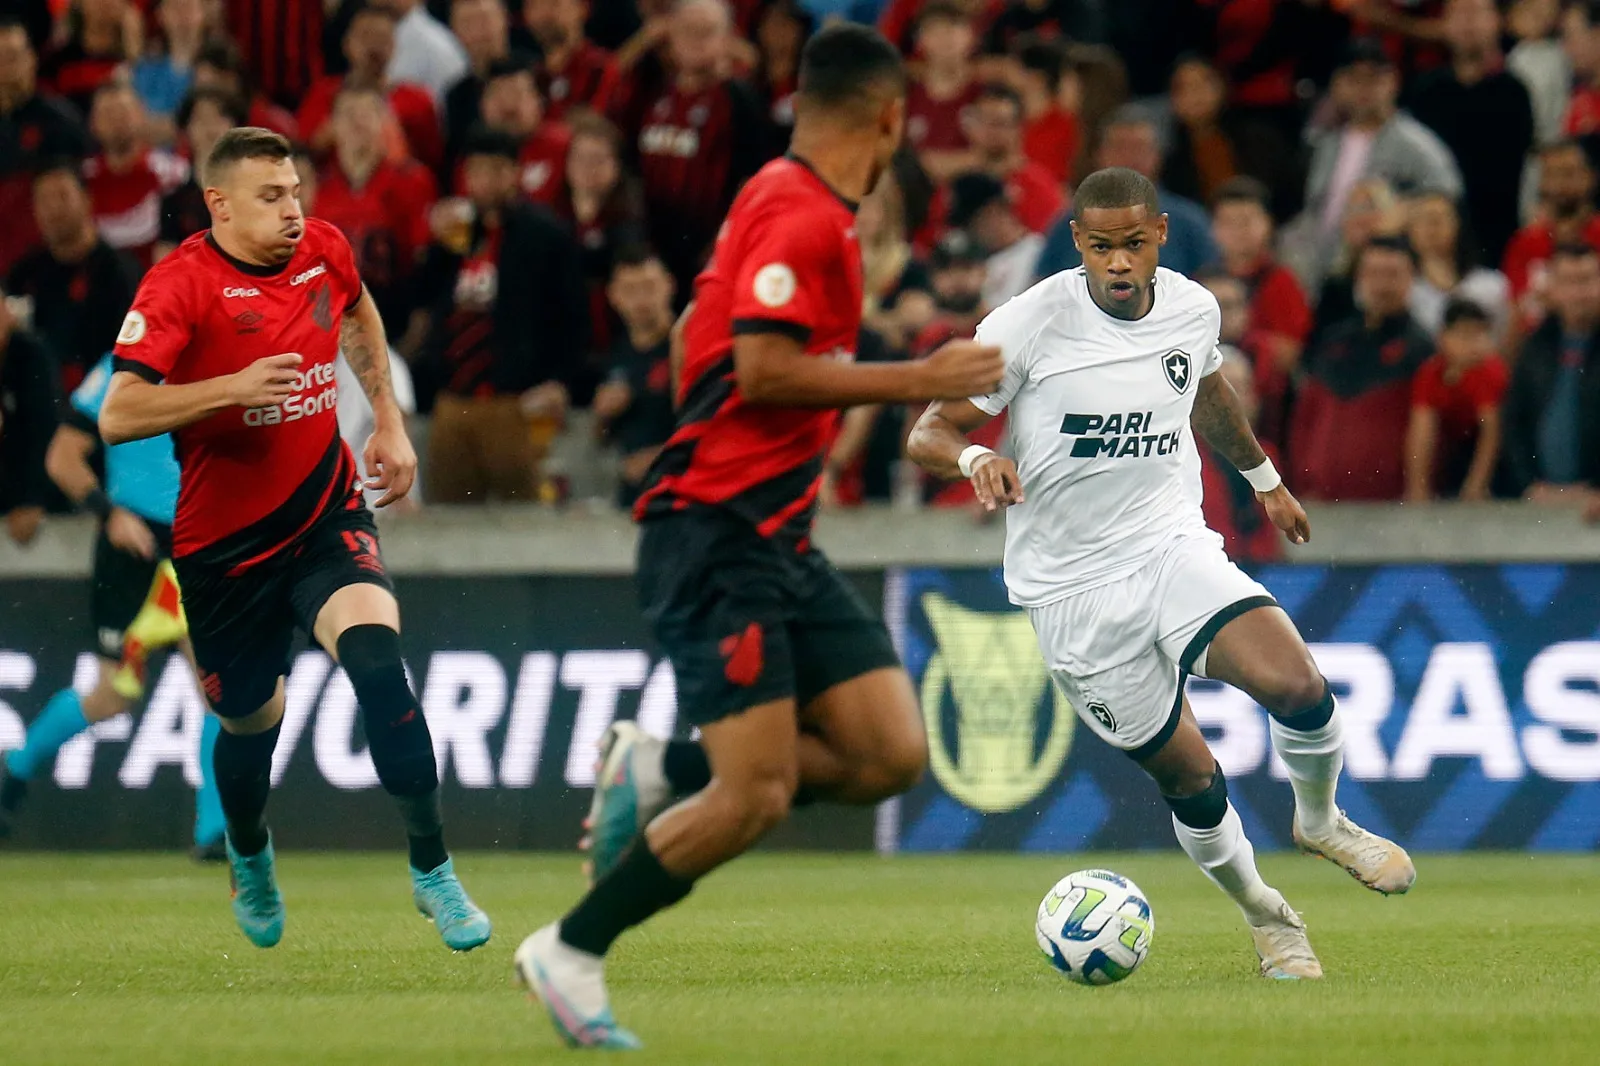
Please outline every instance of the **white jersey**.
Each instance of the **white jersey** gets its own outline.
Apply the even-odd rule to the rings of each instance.
[[[1169,269],[1157,269],[1152,311],[1132,323],[1108,315],[1091,300],[1082,266],[1047,278],[989,314],[977,328],[978,340],[1001,347],[1006,369],[997,392],[970,401],[990,415],[1010,408],[1008,430],[1026,501],[1008,509],[1004,572],[1011,601],[1034,608],[1120,579],[1149,562],[1179,533],[1203,531],[1199,458],[1188,422],[1200,378],[1220,367],[1218,302],[1206,288]]]

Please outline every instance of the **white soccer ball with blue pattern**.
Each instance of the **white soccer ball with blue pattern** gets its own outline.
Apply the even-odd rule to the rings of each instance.
[[[1053,887],[1038,907],[1035,933],[1038,945],[1051,964],[1073,981],[1090,985],[1107,985],[1130,977],[1148,955],[1154,931],[1153,911],[1140,889],[1127,878],[1110,871],[1090,869],[1070,874]]]

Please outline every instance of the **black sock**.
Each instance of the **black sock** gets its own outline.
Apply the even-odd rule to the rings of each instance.
[[[663,758],[663,772],[675,795],[682,796],[698,793],[710,784],[711,772],[708,759],[701,745],[697,741],[681,740],[667,741]]]
[[[560,939],[569,946],[602,957],[621,933],[678,902],[689,894],[694,882],[676,877],[667,871],[649,848],[644,838],[639,837],[616,867],[594,887],[562,921],[559,928]]]
[[[449,857],[444,847],[438,790],[434,789],[422,795],[394,797],[407,832],[410,866],[420,872],[429,872],[441,866]]]
[[[225,729],[218,734],[213,753],[214,774],[220,802],[227,822],[227,836],[235,851],[242,856],[252,856],[261,852],[269,842],[264,813],[270,788],[273,753],[281,728],[281,723],[261,733],[249,735],[232,734]]]
[[[410,866],[421,872],[430,872],[447,861],[438,796],[438,776],[431,735],[421,708],[405,677],[397,632],[384,625],[361,625],[348,628],[336,642],[339,659],[357,695],[372,758],[382,786],[394,798],[406,828]]]

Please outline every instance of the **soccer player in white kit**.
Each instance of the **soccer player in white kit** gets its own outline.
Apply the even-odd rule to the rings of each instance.
[[[1204,287],[1157,264],[1168,230],[1153,184],[1131,169],[1111,168],[1089,175],[1076,191],[1073,236],[1085,265],[1047,278],[993,312],[978,326],[978,341],[1001,347],[1007,370],[996,393],[934,404],[921,416],[908,441],[911,458],[938,477],[969,479],[985,508],[1008,507],[1004,573],[1011,601],[1028,610],[1051,675],[1087,725],[1153,776],[1170,809],[1181,847],[1243,911],[1266,977],[1317,978],[1322,972],[1298,914],[1260,876],[1226,783],[1182,692],[1187,675],[1215,678],[1245,691],[1269,712],[1272,744],[1287,767],[1297,803],[1292,835],[1300,849],[1331,859],[1367,887],[1386,894],[1406,892],[1416,869],[1402,848],[1355,825],[1334,803],[1342,760],[1341,725],[1333,695],[1293,624],[1264,588],[1234,565],[1202,518],[1200,468],[1194,432],[1249,479],[1272,522],[1297,544],[1309,539],[1308,519],[1263,452],[1219,366],[1220,306]],[[1008,408],[1015,461],[970,443],[966,434]]]

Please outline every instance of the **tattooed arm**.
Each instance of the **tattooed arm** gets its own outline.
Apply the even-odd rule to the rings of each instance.
[[[1255,437],[1235,391],[1221,373],[1212,373],[1201,378],[1191,416],[1191,425],[1196,434],[1204,439],[1210,447],[1241,471],[1255,468],[1266,461],[1267,457]]]
[[[382,319],[369,292],[364,286],[357,306],[344,316],[340,337],[340,349],[351,369],[361,383],[364,392],[372,406],[375,419],[380,425],[390,421],[399,422],[401,414],[394,399],[390,375],[388,345]]]
[[[1235,391],[1219,371],[1202,377],[1191,416],[1191,428],[1217,453],[1241,471],[1253,470],[1267,462],[1268,458],[1256,438]],[[1281,481],[1270,491],[1256,493],[1273,524],[1283,532],[1292,543],[1304,543],[1310,539],[1309,521],[1302,507]]]
[[[340,335],[340,350],[359,382],[373,409],[375,428],[363,451],[363,467],[369,487],[387,490],[374,506],[384,507],[406,496],[415,481],[417,458],[406,433],[402,414],[394,397],[390,375],[388,345],[381,317],[369,292],[364,288],[356,307],[345,316]]]

